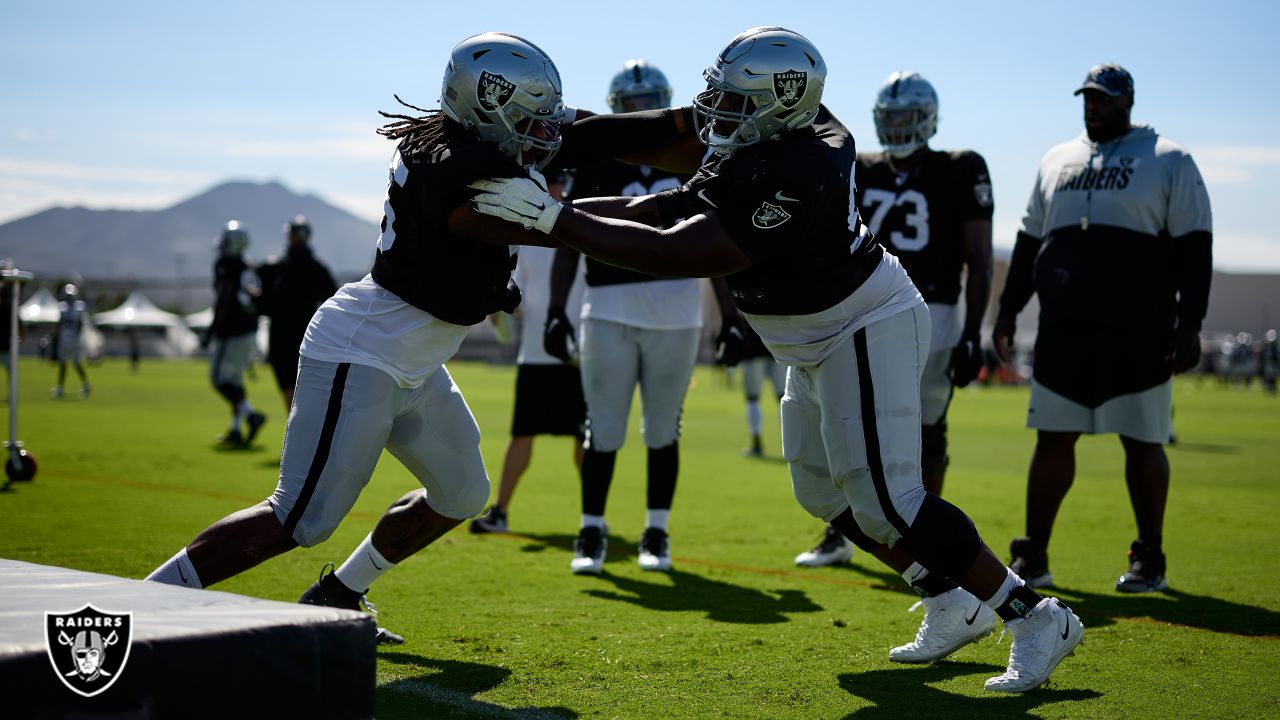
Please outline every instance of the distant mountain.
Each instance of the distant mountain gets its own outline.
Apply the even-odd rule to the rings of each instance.
[[[341,278],[362,274],[371,266],[378,227],[312,195],[299,195],[278,183],[228,182],[170,207],[155,211],[93,210],[80,207],[50,209],[0,225],[0,258],[12,257],[18,267],[42,275],[66,277],[76,273],[88,277],[166,278],[175,275],[178,254],[182,254],[183,275],[192,278],[211,275],[214,239],[227,220],[237,219],[247,227],[251,239],[248,256],[258,262],[284,251],[284,225],[295,215],[304,214],[313,227],[312,245],[318,257]]]

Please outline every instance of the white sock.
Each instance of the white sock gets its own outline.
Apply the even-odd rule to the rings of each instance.
[[[1007,600],[1011,592],[1016,588],[1024,584],[1024,582],[1013,571],[1006,568],[1007,572],[1006,578],[994,595],[990,598],[982,600],[984,603],[994,611]]]
[[[747,416],[750,432],[752,436],[759,436],[762,432],[762,414],[759,401],[747,401]]]
[[[583,514],[581,517],[581,521],[580,528],[593,527],[599,527],[603,529],[605,526],[604,516],[600,515],[593,515]]]
[[[669,517],[670,509],[653,509],[651,508],[646,510],[646,528],[658,528],[666,532]]]
[[[165,584],[182,586],[201,590],[203,586],[190,560],[189,561],[185,547],[144,579]]]
[[[373,546],[371,533],[361,543],[335,573],[339,581],[348,588],[362,594],[366,592],[376,580],[396,565],[389,561]]]
[[[247,398],[242,400],[237,404],[236,411],[238,416],[246,418],[253,414],[254,410],[247,400]]]

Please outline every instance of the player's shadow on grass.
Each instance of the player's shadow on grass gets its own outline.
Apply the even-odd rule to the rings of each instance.
[[[745,624],[770,624],[790,621],[783,613],[815,612],[824,608],[811,601],[802,590],[786,589],[764,591],[746,588],[673,568],[654,583],[604,572],[600,579],[613,583],[619,592],[597,589],[584,590],[585,594],[600,599],[628,602],[650,610],[665,611],[688,611],[705,612],[708,619],[721,622]]]
[[[394,680],[379,687],[376,699],[378,717],[453,718],[578,718],[577,712],[563,707],[525,707],[511,708],[473,698],[477,694],[486,692],[502,684],[512,672],[508,669],[479,663],[428,658],[405,652],[380,652],[379,659],[397,664],[410,673],[418,671],[417,675]]]
[[[1168,623],[1218,632],[1247,636],[1280,636],[1280,612],[1261,607],[1247,605],[1209,596],[1196,595],[1172,589],[1159,593],[1135,595],[1117,595],[1090,593],[1066,587],[1054,587],[1040,592],[1058,596],[1082,618],[1086,628],[1111,625],[1118,619],[1149,618],[1157,622]]]
[[[991,693],[978,697],[959,695],[929,686],[936,683],[967,675],[972,676],[975,688],[980,688],[985,679],[1005,671],[1001,666],[969,662],[942,662],[933,664],[887,668],[860,673],[846,673],[838,676],[839,685],[849,694],[874,704],[851,712],[845,719],[867,720],[916,717],[957,718],[1013,718],[1038,717],[1031,712],[1042,706],[1054,703],[1085,700],[1102,697],[1096,690],[1055,687],[1051,678],[1049,686],[1024,694],[1006,695]]]

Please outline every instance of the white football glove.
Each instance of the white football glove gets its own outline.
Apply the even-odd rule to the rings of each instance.
[[[473,207],[477,212],[519,224],[526,229],[533,229],[549,234],[561,210],[561,204],[551,197],[544,184],[528,178],[499,178],[472,182],[469,187],[482,191],[473,200]]]

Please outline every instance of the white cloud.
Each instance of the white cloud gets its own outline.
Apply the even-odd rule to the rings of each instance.
[[[384,197],[382,193],[371,194],[351,193],[336,193],[324,192],[319,194],[328,202],[361,218],[376,223],[381,222]]]
[[[386,162],[391,155],[391,145],[387,140],[366,131],[357,136],[338,136],[293,140],[263,139],[231,139],[223,142],[222,153],[233,157],[266,159],[286,159],[309,158]]]
[[[188,184],[208,181],[208,177],[200,173],[163,169],[113,166],[107,167],[47,161],[27,160],[0,156],[0,181],[17,180],[58,180],[82,183],[89,182],[98,182],[154,184]]]
[[[1255,181],[1260,171],[1270,168],[1280,168],[1280,147],[1268,146],[1209,146],[1195,149],[1192,154],[1204,178],[1209,185],[1243,184]]]

